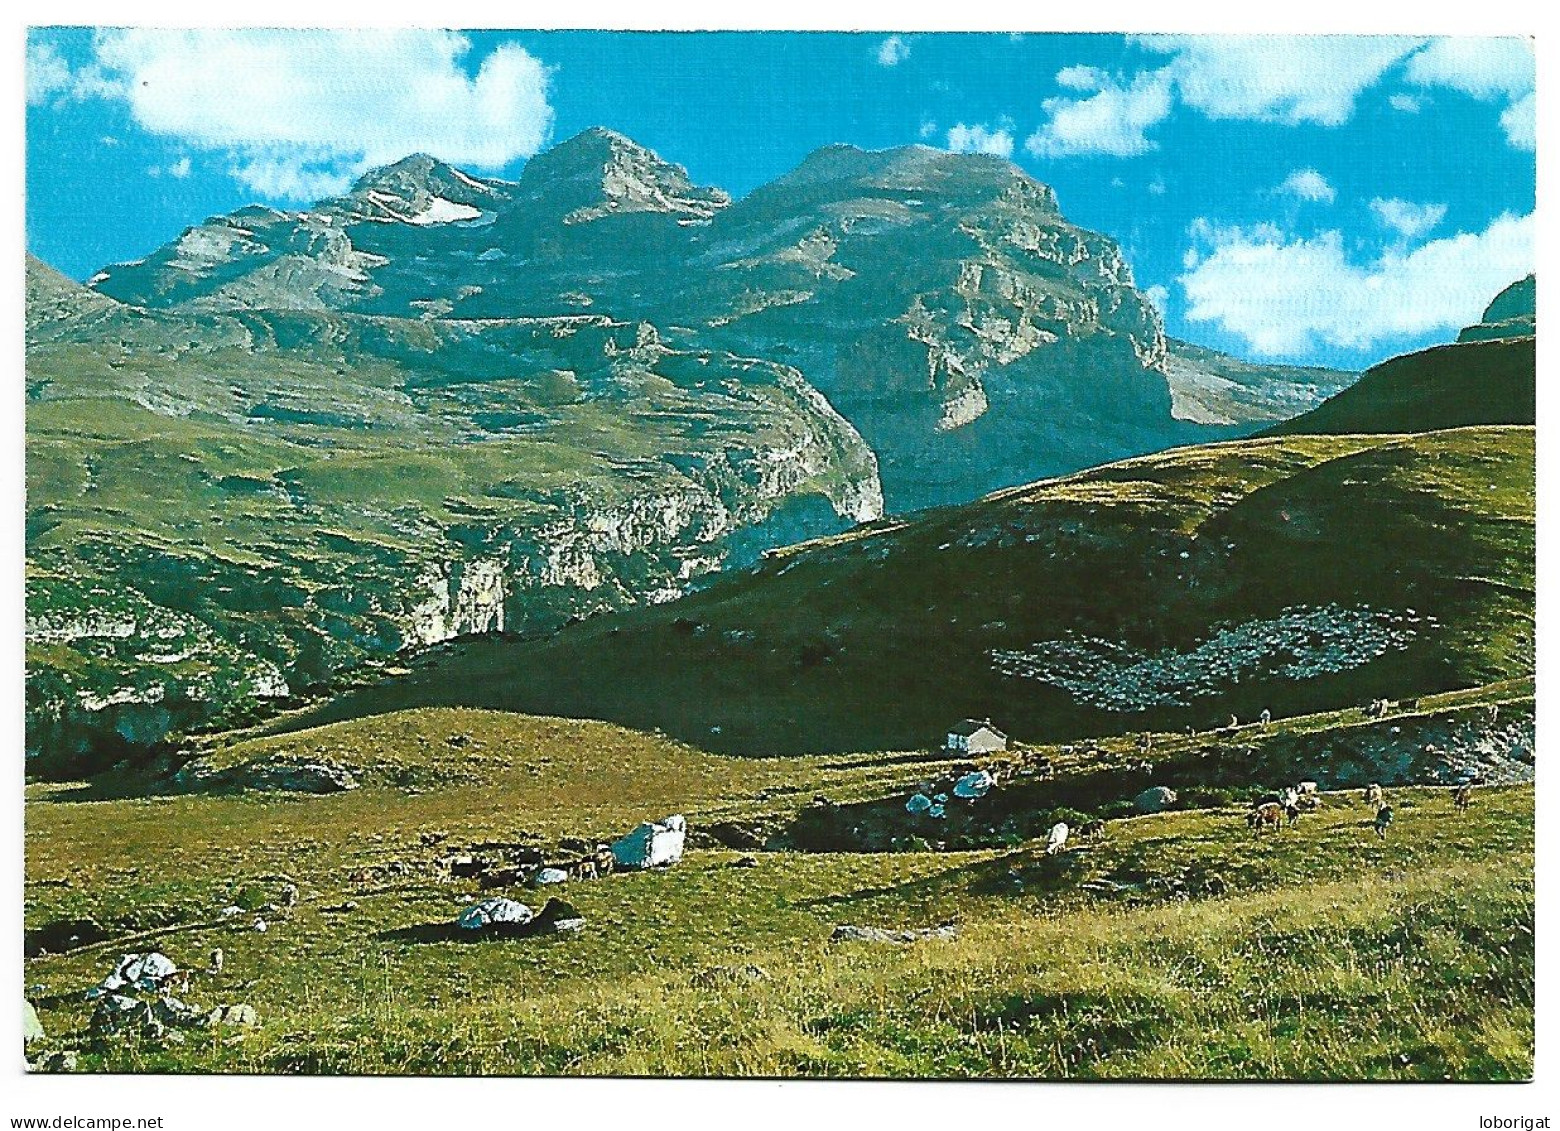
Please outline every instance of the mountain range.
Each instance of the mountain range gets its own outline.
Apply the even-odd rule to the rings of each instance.
[[[737,202],[621,135],[597,128],[534,158],[514,183],[475,177],[421,154],[367,174],[346,194],[294,213],[256,206],[204,221],[137,263],[107,266],[83,287],[28,260],[28,752],[49,762],[93,764],[351,677],[370,680],[400,652],[472,632],[545,633],[574,618],[680,595],[781,545],[1173,445],[1234,438],[1315,406],[1354,378],[1331,370],[1257,366],[1169,339],[1113,240],[1067,222],[1052,191],[1003,159],[913,147],[876,152],[831,145]]]

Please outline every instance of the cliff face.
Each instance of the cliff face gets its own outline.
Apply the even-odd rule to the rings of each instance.
[[[1222,438],[1262,420],[1260,387],[1209,428],[1177,412],[1163,330],[1113,240],[1068,223],[1050,189],[1003,160],[913,147],[874,153],[833,145],[738,203],[621,135],[592,129],[533,159],[515,183],[476,178],[421,154],[367,174],[346,194],[293,213],[255,206],[204,221],[139,262],[106,267],[83,289],[34,261],[28,275],[29,749],[41,757],[107,758],[193,727],[237,722],[260,707],[390,663],[396,653],[468,633],[547,631],[576,617],[679,596],[716,571],[755,562],[764,550],[908,509],[972,499],[996,488],[1210,435]]]
[[[752,562],[768,546],[880,517],[883,504],[874,456],[854,429],[791,367],[669,341],[654,325],[595,315],[460,323],[297,311],[149,311],[106,301],[33,267],[40,317],[29,346],[28,745],[39,767],[86,770],[196,727],[237,723],[270,704],[385,665],[399,652],[470,633],[546,631],[576,617],[678,595],[723,566]]]

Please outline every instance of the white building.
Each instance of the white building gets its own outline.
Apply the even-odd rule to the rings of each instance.
[[[947,751],[972,755],[1006,751],[1008,744],[1008,736],[993,726],[990,720],[963,719],[949,730],[945,747]]]

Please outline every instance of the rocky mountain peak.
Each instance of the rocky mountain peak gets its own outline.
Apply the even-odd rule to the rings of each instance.
[[[415,153],[391,164],[368,171],[359,179],[344,198],[323,204],[321,211],[340,211],[357,220],[402,221],[417,224],[426,224],[475,219],[484,211],[502,203],[506,196],[501,183],[479,179],[425,153]]]
[[[562,209],[564,223],[581,223],[616,214],[653,212],[672,215],[685,223],[707,220],[730,203],[730,196],[719,188],[694,184],[683,167],[666,161],[653,151],[610,129],[594,126],[530,160],[520,180],[521,190]]]

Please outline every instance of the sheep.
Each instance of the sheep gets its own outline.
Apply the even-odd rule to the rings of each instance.
[[[1259,836],[1264,827],[1270,826],[1276,831],[1281,829],[1285,813],[1284,809],[1275,803],[1268,802],[1260,805],[1249,812],[1247,816],[1248,826],[1252,829],[1254,837]]]
[[[1364,789],[1364,802],[1367,806],[1378,810],[1384,806],[1384,792],[1380,784],[1372,783]]]
[[[289,882],[284,887],[282,893],[282,907],[291,908],[296,906],[299,900],[299,889],[296,883]]]
[[[1382,805],[1377,811],[1373,826],[1379,839],[1385,839],[1388,826],[1392,823],[1393,813],[1390,806]]]
[[[1462,783],[1455,787],[1453,797],[1454,805],[1459,812],[1468,810],[1471,802],[1471,783]]]
[[[1046,848],[1046,856],[1055,855],[1063,850],[1069,833],[1069,826],[1064,822],[1057,822],[1050,831]]]
[[[208,972],[213,975],[219,975],[222,973],[224,964],[224,954],[221,948],[214,948],[210,955],[208,967]]]

